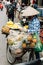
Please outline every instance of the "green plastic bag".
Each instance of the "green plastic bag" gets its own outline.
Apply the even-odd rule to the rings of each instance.
[[[37,38],[37,42],[34,49],[35,52],[41,52],[42,50],[42,44],[40,40],[39,36],[36,32],[35,34],[36,38]]]
[[[42,45],[42,52],[43,50],[43,43]]]
[[[42,45],[40,41],[38,42],[37,43],[35,46],[34,50],[37,52],[41,52],[42,50]]]

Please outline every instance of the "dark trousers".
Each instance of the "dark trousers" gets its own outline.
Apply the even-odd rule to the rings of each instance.
[[[11,19],[14,23],[14,14],[8,14],[8,20]]]
[[[34,53],[36,58],[36,59],[40,59],[40,57],[39,52],[34,52],[34,49],[32,49],[29,56],[29,62],[31,59],[34,60]]]
[[[39,52],[35,52],[36,59],[40,59],[40,55]]]

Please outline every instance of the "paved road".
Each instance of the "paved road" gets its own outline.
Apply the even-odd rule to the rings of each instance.
[[[2,26],[6,24],[7,20],[7,17],[5,12],[6,10],[4,7],[3,11],[0,11],[0,65],[9,65],[6,59],[6,40],[5,35],[3,35],[1,34],[1,30]]]

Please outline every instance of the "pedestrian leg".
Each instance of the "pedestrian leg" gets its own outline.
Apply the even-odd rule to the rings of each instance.
[[[12,20],[14,23],[14,15],[12,15]]]
[[[40,59],[40,55],[39,52],[35,52],[36,59]]]
[[[29,56],[29,62],[31,59],[34,60],[34,53],[33,49],[32,49]]]

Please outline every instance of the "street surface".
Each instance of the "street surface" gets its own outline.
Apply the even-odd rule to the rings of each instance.
[[[2,12],[0,9],[0,65],[9,65],[8,61],[7,63],[6,54],[6,40],[5,35],[3,35],[1,34],[1,30],[2,26],[6,24],[7,20],[6,12],[4,11],[6,11],[5,6]]]

